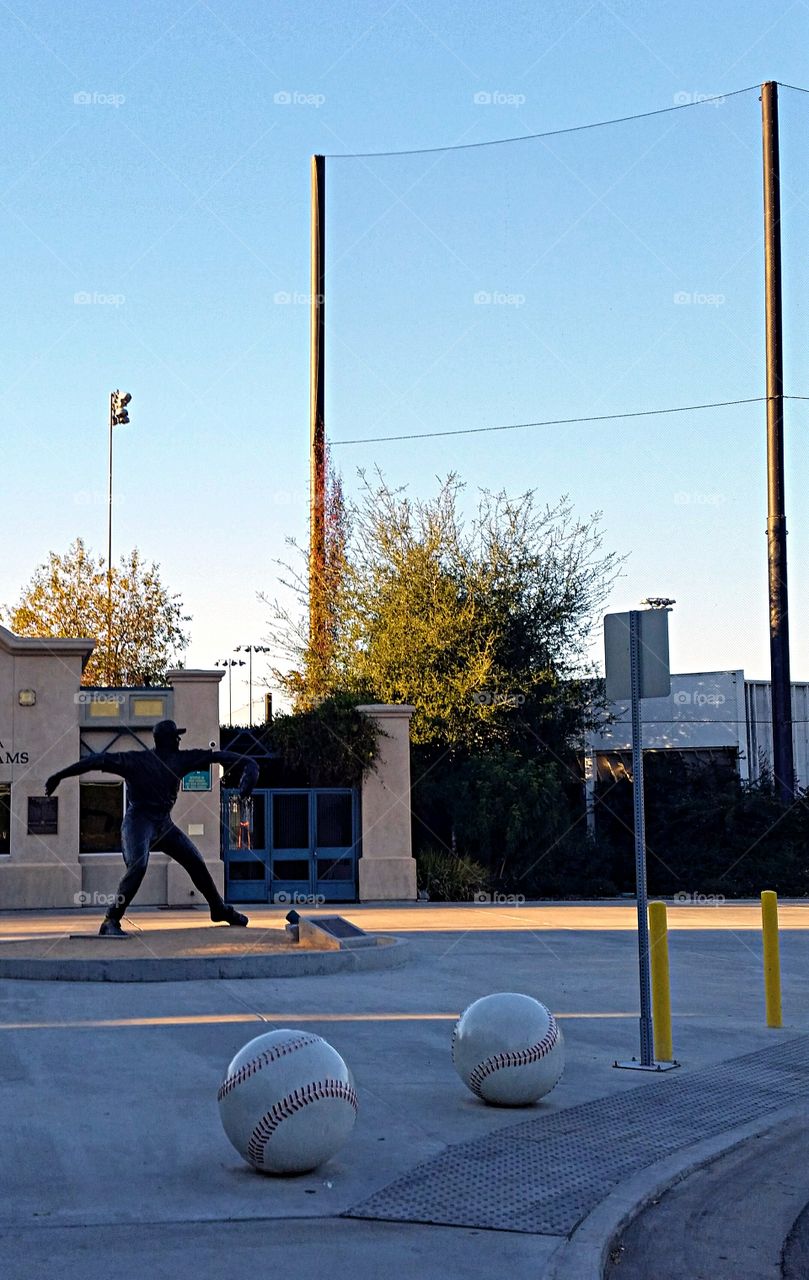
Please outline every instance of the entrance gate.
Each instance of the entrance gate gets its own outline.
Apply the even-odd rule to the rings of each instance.
[[[225,897],[230,902],[271,902],[312,904],[321,901],[353,901],[357,895],[357,863],[359,834],[358,791],[349,788],[286,788],[253,791],[252,832],[240,825],[239,792],[227,789],[222,791],[222,847],[225,865]]]

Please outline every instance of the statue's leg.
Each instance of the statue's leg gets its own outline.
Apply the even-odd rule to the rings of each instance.
[[[162,835],[153,847],[173,858],[189,875],[195,887],[205,898],[210,908],[212,920],[225,920],[232,924],[248,924],[247,917],[227,905],[219,893],[202,856],[193,843],[178,827],[173,824]]]
[[[143,815],[128,809],[122,825],[122,848],[126,871],[119,884],[115,901],[107,910],[107,919],[119,922],[139,889],[148,867],[149,852],[154,832],[154,823]]]

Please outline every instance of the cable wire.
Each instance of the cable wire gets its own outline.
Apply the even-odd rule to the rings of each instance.
[[[345,159],[390,157],[465,150],[547,138],[590,130],[652,117],[724,100],[760,89],[758,84],[724,94],[701,97],[689,102],[679,103],[669,107],[591,123],[509,138],[462,144],[451,144],[435,147],[360,153],[327,153],[324,158],[331,160]]]
[[[483,427],[406,434],[394,436],[371,437],[332,441],[332,445],[347,445],[401,441],[506,431],[553,425],[565,425],[616,420],[690,412],[717,408],[767,402],[767,395],[750,398],[638,411],[579,417]],[[780,399],[804,401],[809,400],[807,396],[784,396]]]

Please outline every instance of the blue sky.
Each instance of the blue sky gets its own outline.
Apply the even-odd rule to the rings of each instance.
[[[5,299],[0,329],[4,523],[0,600],[11,604],[36,564],[80,534],[99,552],[106,546],[106,411],[111,388],[131,391],[131,425],[116,431],[115,546],[155,558],[193,616],[190,664],[204,666],[267,634],[259,590],[273,595],[285,536],[307,536],[309,155],[441,147],[555,130],[729,93],[771,79],[809,87],[807,4],[586,3],[254,3],[24,4],[0,8],[0,42],[7,128],[0,173]],[[328,160],[327,430],[332,441],[580,416],[758,396],[763,392],[763,289],[759,102],[756,91],[648,119],[506,146],[377,159]],[[686,415],[333,449],[350,491],[357,467],[381,467],[389,481],[425,495],[451,469],[467,480],[470,508],[476,487],[537,490],[549,502],[567,491],[580,515],[602,510],[606,548],[630,556],[610,606],[623,610],[650,593],[677,598],[671,630],[674,669],[744,668],[749,676],[768,676],[763,405]],[[781,90],[787,392],[806,395],[809,96]],[[806,615],[809,520],[800,505],[807,488],[804,403],[786,407],[793,678],[809,679]],[[234,685],[234,710],[247,699]]]

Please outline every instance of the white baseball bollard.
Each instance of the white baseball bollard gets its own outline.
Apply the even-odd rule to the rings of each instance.
[[[321,1037],[307,1032],[283,1029],[264,1034],[248,1042],[231,1061],[217,1094],[223,1127],[234,1148],[257,1170],[275,1173],[298,1173],[312,1170],[334,1154],[348,1138],[356,1119],[357,1099],[350,1070],[338,1052]]]
[[[561,1077],[564,1067],[564,1050],[562,1034],[551,1012],[537,1000],[520,993],[498,993],[480,998],[467,1008],[456,1024],[452,1040],[452,1058],[459,1075],[470,1090],[485,1102],[503,1106],[518,1106],[530,1104],[549,1092]]]

